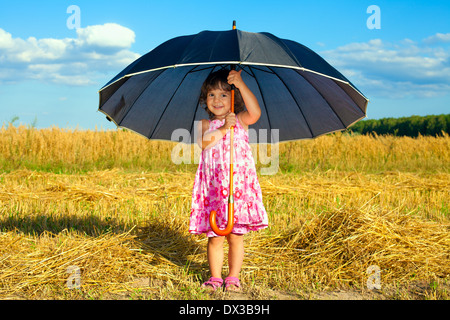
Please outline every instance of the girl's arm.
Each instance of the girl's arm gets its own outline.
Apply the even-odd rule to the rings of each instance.
[[[201,148],[203,150],[207,148],[210,148],[217,144],[226,134],[228,129],[236,124],[236,118],[234,113],[229,113],[225,118],[225,122],[223,126],[215,130],[208,132],[209,126],[209,121],[204,119],[199,123],[197,130],[197,143]]]
[[[258,102],[255,96],[242,79],[241,75],[242,69],[238,71],[231,70],[228,77],[228,81],[229,85],[234,84],[236,88],[238,88],[240,92],[247,110],[239,113],[238,116],[243,125],[247,126],[256,123],[259,119],[261,115],[261,110]]]

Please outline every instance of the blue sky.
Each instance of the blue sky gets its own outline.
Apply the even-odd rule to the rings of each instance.
[[[116,128],[98,111],[98,90],[132,61],[168,39],[181,35],[198,33],[203,30],[228,30],[235,19],[239,29],[252,32],[269,32],[281,38],[291,39],[307,46],[318,53],[339,70],[369,98],[368,119],[450,113],[450,1],[381,1],[377,0],[329,1],[268,1],[264,0],[234,1],[183,1],[179,0],[103,1],[64,0],[54,1],[16,1],[0,3],[0,126],[18,117],[16,124],[35,124],[38,128],[56,126],[61,128],[98,129]],[[367,22],[374,12],[367,13],[367,8],[375,4],[380,10],[380,29],[368,29]],[[80,11],[80,28],[68,28],[67,21],[72,22],[74,11],[66,12],[70,5],[76,5]]]

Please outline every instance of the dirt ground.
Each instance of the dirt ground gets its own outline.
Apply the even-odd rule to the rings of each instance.
[[[209,298],[213,300],[427,300],[432,299],[445,300],[449,300],[450,284],[448,281],[441,281],[437,283],[430,284],[425,281],[411,281],[409,284],[401,286],[383,286],[380,290],[374,289],[373,290],[352,288],[344,289],[330,289],[320,290],[314,289],[298,290],[291,292],[254,286],[249,288],[243,285],[240,292],[225,292],[221,290],[209,293]],[[147,286],[151,286],[151,279],[147,278],[136,279],[135,286],[143,289]]]

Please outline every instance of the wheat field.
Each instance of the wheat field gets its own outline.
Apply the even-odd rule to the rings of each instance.
[[[224,295],[211,296],[200,288],[200,284],[209,277],[206,256],[206,237],[189,235],[187,230],[193,181],[196,169],[195,148],[188,150],[190,162],[177,164],[173,160],[175,143],[148,140],[128,131],[45,129],[9,126],[0,128],[0,299],[226,299]],[[294,299],[310,299],[328,290],[354,290],[367,294],[370,267],[375,266],[381,273],[379,295],[369,297],[388,299],[448,299],[450,267],[450,136],[408,138],[404,137],[352,135],[339,133],[311,140],[283,143],[268,152],[267,157],[277,156],[277,172],[259,175],[265,206],[269,215],[269,228],[246,236],[244,265],[241,274],[245,299],[279,299],[287,296]],[[258,174],[268,165],[266,161],[257,161]],[[261,148],[253,146],[254,155],[260,155]]]

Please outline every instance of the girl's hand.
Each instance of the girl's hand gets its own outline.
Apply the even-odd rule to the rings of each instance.
[[[235,85],[236,88],[240,88],[244,83],[241,76],[242,70],[242,69],[238,71],[232,70],[230,71],[228,76],[227,78],[228,84],[233,85],[231,84]]]
[[[225,129],[229,129],[231,127],[236,125],[236,118],[235,113],[231,113],[231,112],[227,114],[225,118],[225,122],[223,126],[221,126]]]

